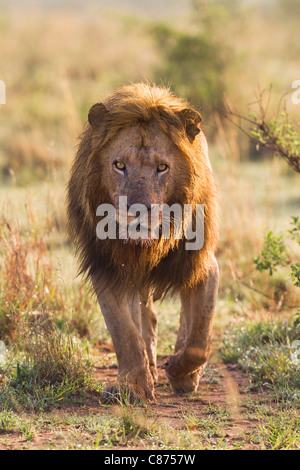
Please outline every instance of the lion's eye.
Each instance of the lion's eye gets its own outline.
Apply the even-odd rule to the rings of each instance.
[[[157,169],[157,170],[159,173],[166,172],[168,169],[169,168],[168,165],[164,164],[160,164]]]
[[[123,162],[119,162],[117,161],[113,163],[115,164],[114,165],[117,170],[124,172],[126,168],[126,166]]]

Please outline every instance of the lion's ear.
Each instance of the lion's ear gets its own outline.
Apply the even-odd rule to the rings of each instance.
[[[108,111],[104,104],[100,103],[95,103],[90,109],[88,115],[88,120],[92,128],[98,128],[106,119],[108,115]]]
[[[187,135],[190,141],[193,142],[195,138],[200,132],[200,130],[199,125],[202,120],[202,118],[200,114],[196,111],[190,108],[187,108],[182,110],[178,113],[182,122],[184,123]]]

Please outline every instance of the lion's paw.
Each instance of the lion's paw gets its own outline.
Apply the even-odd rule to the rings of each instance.
[[[101,397],[101,404],[117,404],[122,405],[135,404],[139,404],[146,400],[146,396],[143,390],[131,385],[127,385],[113,384],[115,385],[106,386],[102,392]]]
[[[166,373],[169,381],[172,387],[176,392],[183,393],[190,393],[196,391],[198,387],[200,379],[203,373],[205,366],[205,364],[199,367],[199,368],[188,373],[185,373],[187,368],[183,366],[182,362],[180,360],[180,355],[176,356],[172,356],[168,361],[165,366]]]
[[[144,371],[133,371],[130,373],[124,374],[120,374],[118,378],[118,382],[115,384],[105,388],[102,393],[102,402],[107,403],[132,404],[149,400],[152,401],[155,399],[154,394],[154,383],[153,378],[149,371],[146,372]]]
[[[198,387],[200,378],[202,374],[199,370],[189,374],[178,377],[173,377],[167,374],[168,379],[171,385],[174,390],[175,391],[179,393],[191,393],[196,391]]]

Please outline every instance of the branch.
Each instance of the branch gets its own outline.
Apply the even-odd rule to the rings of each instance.
[[[267,109],[269,105],[269,98],[266,106],[264,103],[264,92],[261,92],[257,99],[258,111],[258,115],[252,114],[245,116],[232,110],[229,105],[225,102],[226,110],[224,116],[248,137],[251,142],[257,146],[271,149],[285,160],[294,171],[300,173],[300,137],[291,124],[290,124],[288,115],[284,107],[283,107],[279,118],[267,121],[266,116]],[[249,125],[247,130],[244,126],[245,122]]]

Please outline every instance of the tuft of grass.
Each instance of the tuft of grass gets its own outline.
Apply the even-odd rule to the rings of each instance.
[[[0,413],[0,434],[3,433],[10,432],[14,429],[16,422],[16,416],[10,411],[5,410],[1,412]]]
[[[252,388],[260,388],[271,393],[273,398],[288,403],[296,403],[300,397],[300,383],[299,366],[298,361],[293,360],[293,342],[299,338],[300,332],[300,325],[299,316],[296,315],[289,320],[281,320],[252,322],[247,322],[241,326],[237,326],[230,328],[224,336],[223,341],[223,346],[220,352],[224,362],[231,363],[237,363],[250,378]]]
[[[202,439],[208,440],[212,438],[220,438],[225,437],[224,431],[224,427],[228,424],[230,417],[230,412],[226,409],[217,404],[209,404],[203,407],[203,414],[198,417],[196,413],[192,413],[185,416],[186,426],[188,431],[198,431]]]
[[[254,419],[257,423],[256,430],[250,433],[250,438],[251,442],[259,444],[262,450],[277,450],[300,449],[300,435],[299,430],[300,420],[298,411],[295,407],[287,409],[285,406],[281,406],[274,408],[255,403],[251,405],[252,412],[249,419]]]
[[[21,320],[27,312],[35,312],[36,316],[44,310],[64,310],[63,299],[59,294],[57,281],[55,275],[50,254],[46,242],[50,227],[42,224],[38,227],[33,215],[27,207],[27,227],[24,231],[17,222],[13,223],[7,220],[5,214],[1,215],[0,236],[0,261],[1,265],[0,288],[0,336],[2,340],[16,338]]]
[[[98,393],[101,389],[101,384],[96,385],[93,381],[93,365],[79,341],[68,333],[58,329],[53,319],[45,314],[44,318],[37,319],[29,317],[26,332],[16,346],[12,359],[7,359],[8,364],[2,382],[0,393],[0,407],[16,409],[23,407],[41,411],[47,407],[60,404],[64,399],[78,399],[88,392]]]
[[[54,253],[50,240],[56,224],[48,212],[41,217],[31,209],[30,204],[25,204],[25,223],[20,223],[12,218],[8,218],[5,209],[1,215],[0,236],[0,340],[5,343],[5,360],[1,366],[0,389],[0,409],[14,409],[27,408],[40,411],[51,405],[58,405],[66,399],[78,399],[88,392],[99,392],[102,386],[93,383],[93,365],[87,354],[87,338],[96,334],[96,320],[92,321],[95,308],[87,289],[78,289],[76,297],[72,289],[66,289],[60,278],[60,272],[53,263]],[[88,320],[95,331],[91,332],[87,328]]]
[[[0,340],[8,342],[17,340],[23,328],[23,320],[30,316],[34,319],[43,316],[44,312],[51,312],[60,328],[67,323],[71,333],[80,337],[94,340],[99,339],[100,332],[104,334],[100,312],[95,298],[88,287],[78,280],[75,285],[74,278],[74,266],[71,267],[70,285],[66,283],[65,272],[68,267],[69,253],[65,245],[59,239],[65,237],[64,226],[60,227],[58,203],[53,194],[47,192],[41,196],[47,211],[40,212],[31,202],[30,194],[22,193],[16,197],[16,205],[9,202],[3,208],[0,217]],[[10,214],[18,212],[18,220],[14,219]],[[60,261],[61,250],[63,250],[64,258]],[[24,197],[30,201],[23,204]]]

